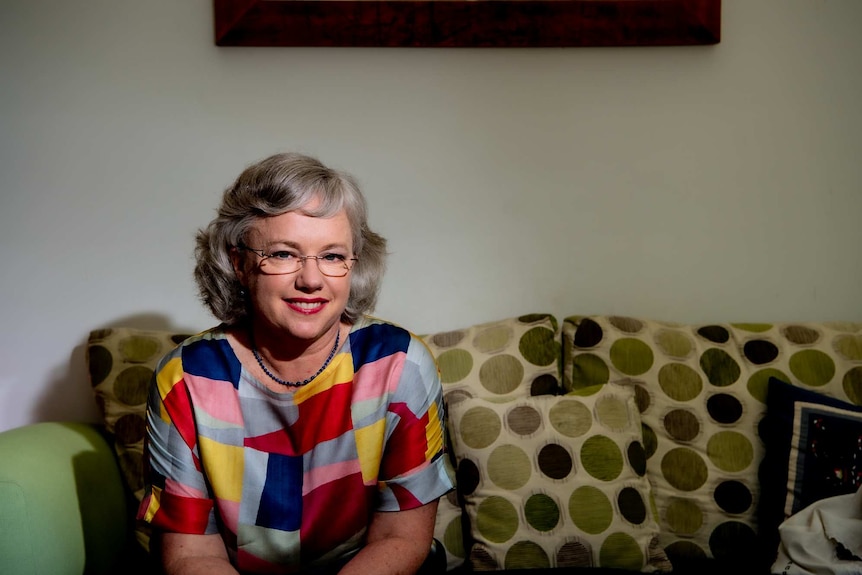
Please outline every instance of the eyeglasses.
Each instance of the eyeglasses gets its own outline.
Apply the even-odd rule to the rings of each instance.
[[[328,253],[318,256],[307,255],[303,256],[290,251],[282,250],[267,253],[263,250],[251,248],[244,245],[237,245],[237,249],[248,251],[261,257],[260,268],[261,272],[268,275],[279,275],[296,273],[301,269],[308,259],[314,259],[320,272],[324,275],[330,277],[344,277],[352,268],[358,258],[349,258],[343,255],[335,253]]]

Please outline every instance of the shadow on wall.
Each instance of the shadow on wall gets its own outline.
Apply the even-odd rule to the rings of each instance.
[[[80,343],[73,348],[69,362],[66,366],[58,366],[53,372],[51,384],[46,387],[41,398],[33,407],[32,421],[74,421],[97,422],[102,420],[101,413],[98,408],[90,381],[86,355],[89,333],[84,333]],[[98,326],[93,326],[92,330],[125,327],[137,329],[193,333],[201,330],[176,326],[167,316],[157,313],[143,313],[122,317]]]

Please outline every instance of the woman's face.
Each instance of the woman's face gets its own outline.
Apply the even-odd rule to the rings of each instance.
[[[267,275],[260,270],[261,257],[249,251],[241,251],[234,254],[234,267],[240,280],[249,294],[254,311],[255,320],[263,327],[273,328],[300,340],[316,340],[339,325],[340,318],[347,305],[350,291],[350,271],[343,277],[329,277],[321,273],[315,259],[306,259],[298,272],[281,275]],[[308,216],[297,211],[259,220],[254,224],[247,237],[248,247],[268,253],[285,251],[300,256],[319,256],[333,254],[348,258],[353,257],[352,232],[346,212],[342,210],[332,217],[326,218]]]

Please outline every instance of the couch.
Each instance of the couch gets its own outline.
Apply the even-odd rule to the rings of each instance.
[[[817,499],[854,492],[862,481],[862,374],[862,323],[741,323],[683,324],[631,317],[574,315],[562,318],[539,312],[422,336],[438,362],[448,414],[449,454],[457,471],[458,488],[440,501],[435,531],[439,572],[465,573],[471,571],[623,573],[641,572],[724,573],[734,569],[768,574],[778,545],[778,523]],[[43,422],[0,433],[0,574],[153,573],[147,528],[134,522],[133,512],[142,494],[142,456],[146,391],[156,359],[188,334],[119,327],[92,331],[87,346],[89,377],[104,420],[99,423]]]

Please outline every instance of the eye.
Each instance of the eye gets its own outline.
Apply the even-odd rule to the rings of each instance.
[[[276,251],[269,254],[268,253],[268,257],[277,260],[283,261],[287,261],[297,258],[296,254],[288,251]]]
[[[335,263],[342,263],[346,261],[346,257],[344,255],[332,253],[328,253],[321,256],[321,259],[326,262]]]

